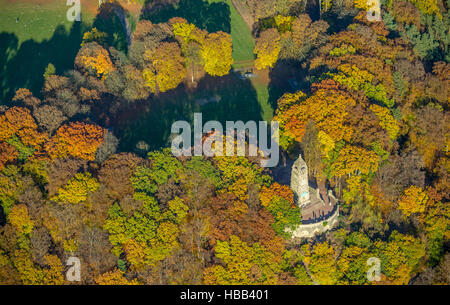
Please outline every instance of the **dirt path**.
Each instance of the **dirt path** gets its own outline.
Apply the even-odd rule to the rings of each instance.
[[[308,275],[312,281],[314,285],[318,285],[320,284],[316,282],[311,274],[309,269],[307,265],[304,263],[303,264],[304,266]]]

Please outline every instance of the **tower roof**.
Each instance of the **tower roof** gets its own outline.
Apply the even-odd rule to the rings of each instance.
[[[301,169],[303,166],[306,170],[307,169],[307,165],[305,161],[303,159],[301,155],[302,154],[300,154],[296,161],[293,164],[292,171],[297,171]]]

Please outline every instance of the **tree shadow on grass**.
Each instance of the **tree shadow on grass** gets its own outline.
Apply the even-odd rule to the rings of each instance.
[[[69,69],[73,68],[74,59],[80,47],[83,33],[91,27],[80,22],[74,22],[70,30],[68,32],[65,27],[61,25],[56,28],[52,37],[39,43],[31,39],[24,42],[18,48],[18,39],[15,34],[7,33],[0,33],[0,94],[0,104],[8,104],[14,95],[15,91],[20,88],[26,88],[33,92],[34,95],[40,96],[40,92],[44,82],[43,74],[48,64],[51,63],[56,67],[56,73],[60,74]]]
[[[3,227],[6,223],[6,215],[5,215],[3,207],[0,204],[0,227]]]
[[[9,33],[4,32],[0,34],[0,95],[0,105],[6,104],[6,100],[10,98],[8,93],[11,91],[9,82],[9,77],[10,73],[8,70],[8,63],[14,56],[17,51],[18,45],[18,39],[16,35]]]
[[[187,90],[185,86],[181,85],[176,89],[140,103],[135,103],[124,108],[113,121],[114,133],[120,140],[119,151],[131,151],[139,141],[145,141],[149,146],[149,151],[165,147],[170,147],[171,126],[175,121],[182,120],[189,122],[193,132],[193,124],[194,112],[202,113],[203,124],[210,120],[216,120],[222,123],[224,129],[226,121],[241,121],[246,122],[250,120],[258,121],[262,120],[261,108],[257,100],[257,93],[249,80],[240,80],[237,74],[232,73],[226,76],[220,77],[207,76],[200,81],[195,91]],[[204,100],[209,100],[207,104],[200,105]]]
[[[176,1],[147,0],[141,12],[141,19],[149,20],[154,23],[160,23],[165,22],[174,17],[180,17],[184,18],[189,22],[195,24],[198,28],[205,29],[209,32],[213,32],[222,31],[227,33],[231,33],[231,12],[228,4],[221,2],[208,3],[208,1],[202,0],[174,0]]]
[[[309,83],[306,79],[306,72],[301,68],[301,64],[297,61],[283,60],[279,60],[269,73],[270,81],[268,88],[269,88],[269,102],[273,108],[273,109],[277,109],[277,102],[280,97],[285,93],[294,93],[300,90],[306,93],[309,91]]]
[[[98,31],[104,32],[108,35],[105,42],[107,46],[112,46],[118,50],[122,51],[127,53],[128,46],[127,33],[126,35],[125,25],[121,22],[126,22],[126,19],[129,13],[118,3],[106,3],[102,4],[94,21],[92,27],[96,27]],[[122,16],[123,20],[119,17],[119,13]]]

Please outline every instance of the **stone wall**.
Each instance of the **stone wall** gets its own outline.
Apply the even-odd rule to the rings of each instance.
[[[316,223],[310,224],[299,225],[295,230],[287,229],[286,228],[286,232],[292,232],[292,238],[311,238],[318,234],[325,232],[333,228],[338,222],[339,210],[339,206],[337,206],[335,212],[328,218],[322,221]],[[326,222],[326,225],[323,224]]]

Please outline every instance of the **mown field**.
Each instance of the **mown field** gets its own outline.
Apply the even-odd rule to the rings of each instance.
[[[245,68],[251,66],[254,59],[254,53],[253,53],[255,42],[250,30],[242,18],[232,4],[231,0],[209,0],[210,3],[215,2],[224,2],[229,6],[230,10],[231,33],[233,45],[233,58],[236,63],[232,66],[235,68]],[[269,93],[266,85],[251,78],[251,82],[256,93],[256,97],[258,101],[262,119],[268,121],[272,120],[273,114],[273,109],[269,102]]]
[[[231,33],[233,44],[233,56],[235,63],[239,64],[240,61],[246,61],[254,59],[253,51],[254,47],[254,40],[250,30],[247,26],[242,18],[231,3],[231,0],[209,0],[209,2],[223,2],[227,4],[230,8],[230,13]]]
[[[82,5],[82,22],[69,22],[66,16],[68,8],[66,1],[32,0],[21,0],[13,2],[9,0],[0,0],[0,104],[6,103],[10,100],[17,89],[23,87],[29,89],[38,96],[43,83],[43,74],[47,65],[51,63],[55,65],[58,74],[73,67],[73,61],[80,46],[83,33],[91,27],[95,14]]]
[[[62,26],[67,31],[69,32],[74,23],[67,20],[66,16],[69,6],[66,5],[66,1],[30,0],[21,0],[12,2],[11,0],[0,0],[0,32],[14,33],[17,37],[19,46],[25,41],[31,39],[37,42],[41,42],[46,39],[49,40],[53,36],[56,29]],[[95,15],[82,4],[82,22],[87,24],[93,22]],[[18,19],[16,23],[16,18]]]

